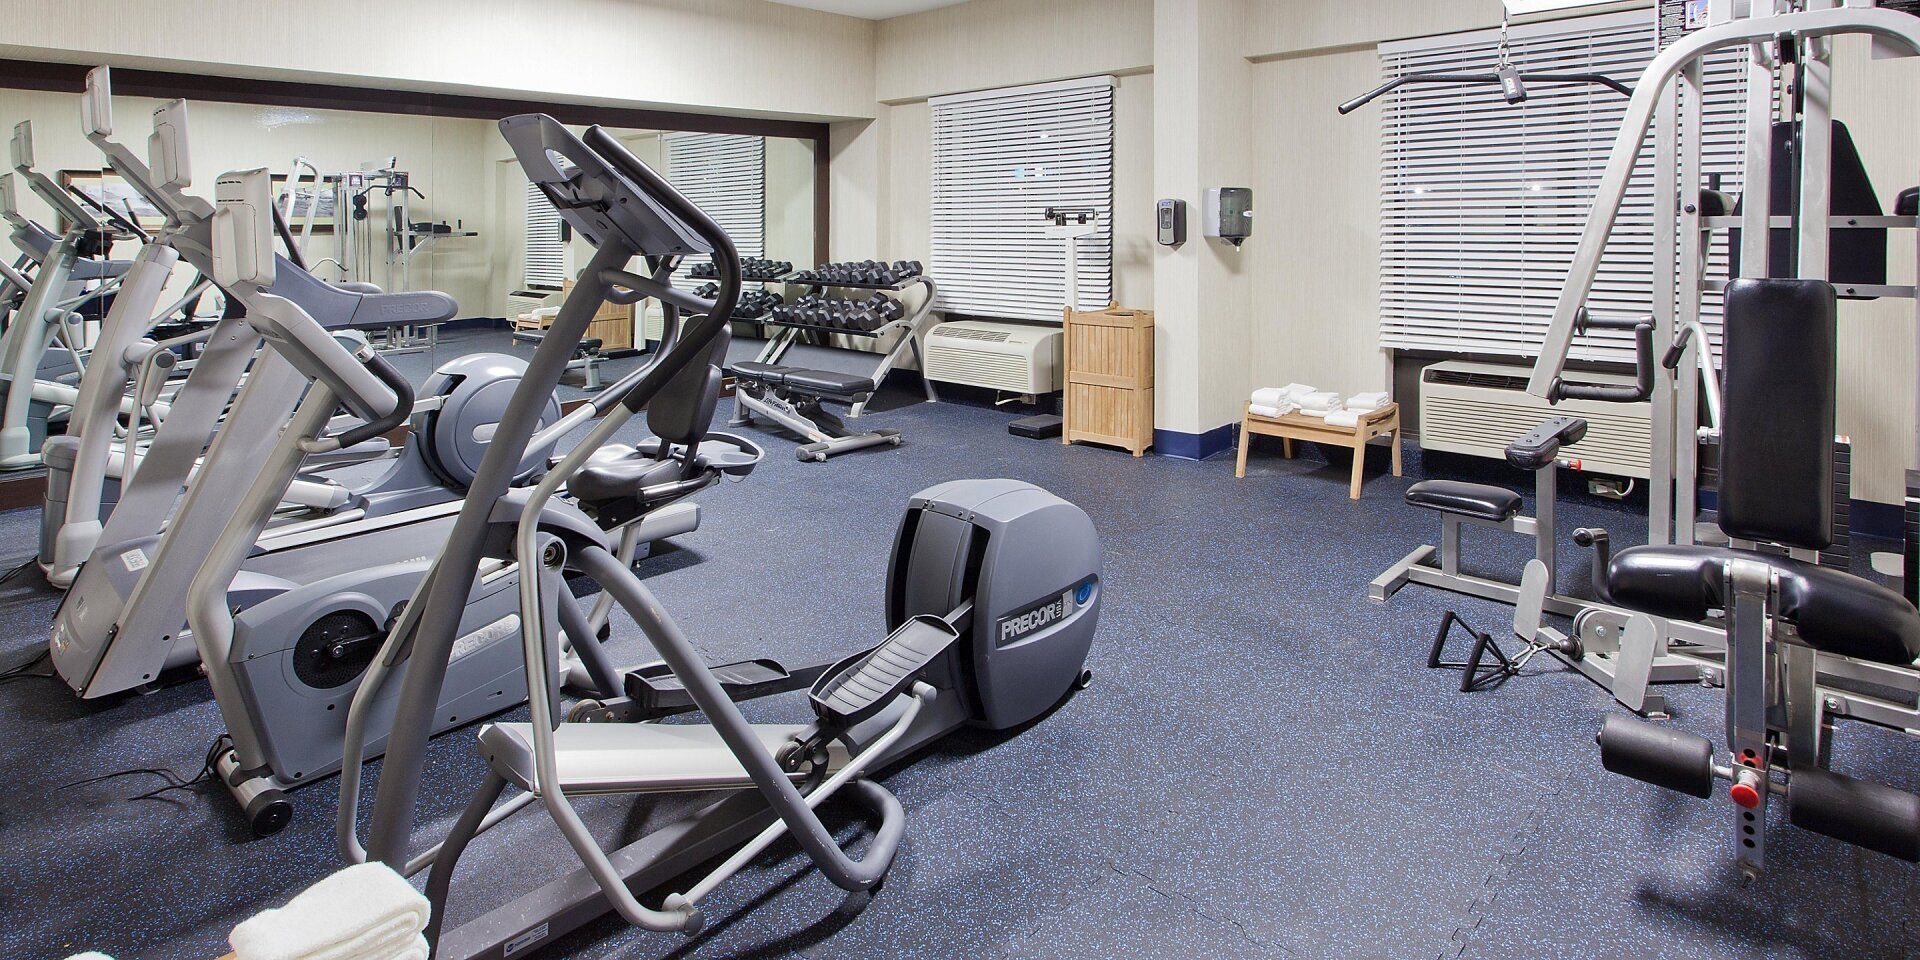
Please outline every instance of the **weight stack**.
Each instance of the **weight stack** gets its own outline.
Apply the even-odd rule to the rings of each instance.
[[[1834,443],[1833,524],[1830,547],[1820,551],[1819,557],[1821,565],[1845,572],[1851,570],[1850,513],[1851,449],[1850,437],[1836,437]]]

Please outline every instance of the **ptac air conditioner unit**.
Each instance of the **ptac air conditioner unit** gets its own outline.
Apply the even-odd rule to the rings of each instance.
[[[509,292],[506,301],[506,311],[509,318],[528,313],[545,306],[558,306],[557,291],[517,290]]]
[[[925,342],[926,377],[936,381],[962,384],[1032,396],[1061,390],[1060,376],[1062,331],[1056,328],[1009,323],[967,320],[942,323],[929,330]]]
[[[1507,445],[1552,415],[1586,419],[1589,431],[1579,444],[1565,448],[1565,456],[1582,460],[1581,469],[1601,474],[1644,479],[1650,476],[1651,404],[1567,400],[1553,406],[1525,392],[1530,367],[1463,361],[1448,361],[1430,365],[1422,371],[1419,414],[1419,439],[1421,448],[1503,460]],[[1631,376],[1585,372],[1572,376],[1580,382],[1631,385]]]

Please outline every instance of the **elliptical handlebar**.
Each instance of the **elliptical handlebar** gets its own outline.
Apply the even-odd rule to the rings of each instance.
[[[408,863],[427,742],[455,643],[459,616],[486,548],[494,504],[505,495],[538,428],[539,416],[594,312],[616,287],[662,299],[669,329],[678,328],[681,294],[667,280],[677,258],[709,254],[717,267],[719,291],[710,313],[683,328],[618,398],[619,405],[636,413],[687,367],[701,358],[727,325],[743,284],[737,252],[725,230],[597,125],[579,137],[548,115],[524,114],[501,120],[500,129],[526,174],[566,222],[597,248],[503,414],[441,555],[385,646],[392,656],[410,658],[388,733],[387,752],[366,846],[368,855],[400,868]],[[527,554],[541,507],[592,450],[628,418],[613,411],[532,490],[516,538],[516,555]],[[536,719],[543,716],[546,687],[529,677],[529,695]],[[650,278],[624,269],[635,256],[645,256]],[[348,846],[354,824],[344,815],[339,826],[343,846]],[[522,576],[522,591],[535,588],[532,609],[538,609],[537,577]],[[362,697],[357,694],[348,724],[361,720]]]

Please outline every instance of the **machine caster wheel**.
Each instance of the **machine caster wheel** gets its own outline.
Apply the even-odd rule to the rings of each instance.
[[[278,833],[291,822],[293,815],[293,806],[284,793],[276,789],[269,789],[258,794],[247,805],[244,812],[254,836],[262,838]]]

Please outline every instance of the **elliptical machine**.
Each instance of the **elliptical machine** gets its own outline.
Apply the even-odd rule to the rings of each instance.
[[[368,853],[398,868],[434,867],[427,889],[435,905],[429,937],[438,958],[513,955],[537,947],[607,911],[652,930],[698,931],[700,899],[788,830],[834,883],[850,891],[871,891],[884,879],[904,832],[904,811],[870,775],[963,724],[1003,730],[1040,717],[1088,679],[1082,666],[1097,625],[1101,591],[1099,543],[1085,512],[1035,487],[1012,480],[964,480],[924,490],[910,502],[892,547],[887,598],[887,639],[827,669],[810,690],[810,723],[748,725],[716,671],[705,664],[645,584],[621,564],[598,523],[558,495],[584,474],[598,448],[683,372],[712,353],[740,292],[739,257],[722,229],[600,127],[578,137],[549,116],[527,115],[502,120],[501,129],[528,175],[597,252],[567,299],[505,414],[447,545],[386,643],[409,657],[374,810]],[[410,850],[426,740],[457,644],[459,604],[482,564],[510,559],[521,567],[519,619],[534,722],[488,724],[479,739],[491,769],[445,843],[416,858]],[[595,579],[636,621],[690,701],[713,725],[567,722],[550,665],[565,641],[582,650],[598,642],[566,613],[564,576],[569,571]],[[649,297],[661,300],[668,330],[678,330],[680,310],[702,315],[665,344],[642,378],[621,391],[609,415],[537,485],[511,490],[512,468],[535,433],[537,402],[557,381],[592,315],[606,302],[630,303]],[[538,797],[583,862],[581,869],[457,929],[447,924],[444,908],[455,864],[473,837]],[[600,847],[568,799],[581,794],[647,794],[715,790],[726,795],[610,854]],[[861,860],[846,855],[812,809],[843,788],[878,818],[876,837]],[[673,288],[670,279],[682,256],[711,256],[720,278],[713,302]],[[732,855],[702,880],[654,910],[634,896],[730,849]],[[342,795],[340,837],[350,856],[357,852],[352,795]],[[495,809],[508,785],[527,791]],[[645,257],[645,275],[625,268],[636,255]]]
[[[260,574],[261,536],[286,486],[309,456],[343,449],[409,418],[414,402],[402,379],[362,340],[351,350],[292,302],[262,291],[273,282],[271,251],[273,228],[265,169],[225,175],[218,182],[213,235],[217,281],[245,307],[250,324],[314,383],[248,489],[230,506],[231,516],[193,578],[185,607],[190,632],[227,725],[227,743],[213,756],[214,769],[260,835],[278,831],[293,813],[284,791],[341,769],[349,709],[387,631],[429,568],[431,547],[448,525],[437,520],[395,528],[381,539],[402,539],[414,555],[382,563],[336,564],[331,574],[296,584]],[[622,451],[595,461],[593,509],[632,546],[684,531],[675,520],[695,510],[677,501],[728,474],[745,474],[759,460],[758,448],[700,439],[717,398],[717,384],[701,369],[696,390],[661,398],[649,420],[662,431],[653,449],[701,449],[691,471],[675,460]],[[487,432],[518,387],[525,365],[516,358],[481,353],[449,362],[427,384],[444,404],[415,425],[402,463],[453,490],[463,490],[488,449]],[[518,568],[502,562],[479,572],[462,613],[460,650],[435,716],[435,733],[517,706],[524,698],[520,659],[514,640]],[[550,391],[539,417],[545,428],[520,460],[516,483],[544,473],[555,442],[583,419],[578,413],[563,422]],[[352,764],[378,754],[397,688],[388,688],[363,707],[379,715],[365,724]],[[592,646],[568,680],[602,697],[617,693],[617,675]],[[349,415],[379,419],[336,433],[334,414],[343,406]],[[379,415],[384,404],[404,409]]]

